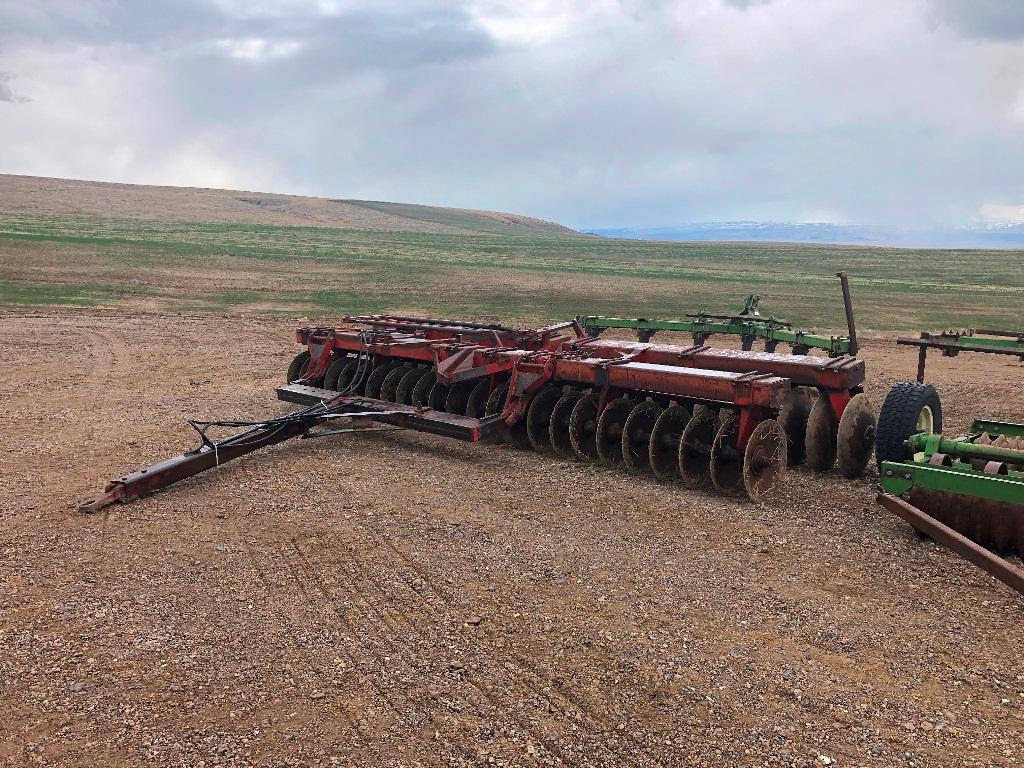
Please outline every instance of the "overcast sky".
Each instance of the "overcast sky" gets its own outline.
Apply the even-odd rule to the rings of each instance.
[[[738,219],[927,225],[1024,219],[1024,0],[594,0],[449,0],[164,0],[160,2],[97,0],[0,0],[0,172],[144,183],[209,186],[494,209],[535,215],[573,226],[641,226]]]

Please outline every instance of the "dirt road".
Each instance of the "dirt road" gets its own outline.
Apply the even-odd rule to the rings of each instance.
[[[145,500],[91,517],[76,513],[77,502],[115,476],[192,445],[183,417],[246,417],[287,410],[272,393],[294,351],[292,320],[57,311],[0,313],[3,421],[0,498],[0,765],[701,766],[763,765],[1016,766],[1024,749],[1024,600],[948,552],[917,537],[873,503],[873,483],[793,471],[781,498],[760,508],[546,456],[404,433],[296,443],[249,457]],[[930,361],[953,431],[974,416],[1021,418],[1020,364],[980,357]],[[914,355],[877,338],[867,342],[870,392],[877,405],[892,381],[913,376]]]

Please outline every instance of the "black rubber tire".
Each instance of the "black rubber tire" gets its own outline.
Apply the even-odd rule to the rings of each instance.
[[[940,397],[932,385],[913,382],[901,382],[894,385],[887,395],[879,413],[876,435],[875,452],[878,465],[885,461],[901,461],[912,457],[904,442],[916,432],[918,420],[925,408],[930,408],[932,416],[932,431],[937,434],[942,432],[942,414]]]
[[[290,383],[301,378],[309,363],[311,356],[308,350],[304,350],[294,357],[287,370],[286,377],[286,383]]]
[[[328,367],[325,372],[323,388],[336,391],[338,390],[338,380],[342,371],[349,362],[348,356],[342,353],[338,353],[333,361]]]

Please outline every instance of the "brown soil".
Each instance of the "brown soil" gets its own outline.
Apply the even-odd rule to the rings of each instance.
[[[1015,765],[1024,748],[1024,600],[950,552],[919,538],[873,502],[873,483],[792,471],[781,498],[756,507],[547,456],[400,432],[291,443],[249,457],[139,502],[85,517],[75,505],[111,477],[178,452],[193,443],[183,417],[252,417],[287,410],[272,394],[294,350],[291,321],[233,316],[9,311],[1,314],[4,482],[0,487],[0,765],[257,765],[450,766]],[[981,356],[930,360],[930,377],[943,392],[950,432],[974,416],[1017,418],[1024,411],[1019,364]],[[892,381],[912,376],[915,356],[882,339],[868,339],[869,393],[877,404]]]

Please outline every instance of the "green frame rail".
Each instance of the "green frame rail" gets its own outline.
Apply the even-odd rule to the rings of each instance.
[[[1008,468],[1005,474],[990,474],[977,470],[968,461],[972,459],[1024,464],[1024,451],[983,444],[975,444],[975,440],[983,434],[993,436],[1024,437],[1024,424],[983,420],[975,420],[969,434],[955,439],[949,439],[937,434],[919,433],[908,439],[907,445],[914,453],[914,459],[902,462],[884,461],[880,468],[880,483],[885,492],[899,497],[915,488],[919,488],[1024,505],[1024,472]],[[948,464],[931,464],[932,456],[944,455],[954,459],[966,459]]]
[[[695,345],[704,345],[711,336],[718,334],[740,337],[742,350],[750,351],[755,340],[763,339],[766,352],[774,352],[780,342],[791,346],[793,354],[806,355],[813,349],[823,350],[831,357],[857,354],[858,346],[852,301],[847,272],[836,272],[841,288],[847,326],[849,332],[847,336],[832,336],[794,329],[789,321],[780,317],[761,315],[758,309],[760,296],[752,293],[746,297],[744,307],[738,314],[686,313],[686,319],[654,319],[640,318],[630,319],[589,315],[576,317],[576,321],[588,336],[598,336],[604,329],[634,329],[640,342],[648,342],[657,331],[672,331],[692,334]]]
[[[1024,363],[1024,333],[1011,331],[972,328],[959,330],[947,330],[936,333],[922,332],[918,339],[901,337],[897,339],[897,345],[914,346],[919,348],[917,380],[920,384],[924,382],[927,354],[928,349],[939,349],[944,357],[955,357],[961,352],[973,352],[1016,356]]]
[[[853,353],[850,338],[843,336],[830,336],[793,329],[790,321],[772,316],[727,316],[696,313],[683,320],[636,318],[632,319],[598,316],[578,316],[577,320],[587,334],[595,336],[608,329],[636,329],[640,341],[648,341],[656,331],[672,331],[692,334],[694,343],[702,345],[712,336],[717,334],[739,336],[743,349],[750,350],[755,339],[764,339],[766,351],[772,352],[780,342],[791,345],[795,354],[807,354],[810,349],[820,349],[834,357]]]

